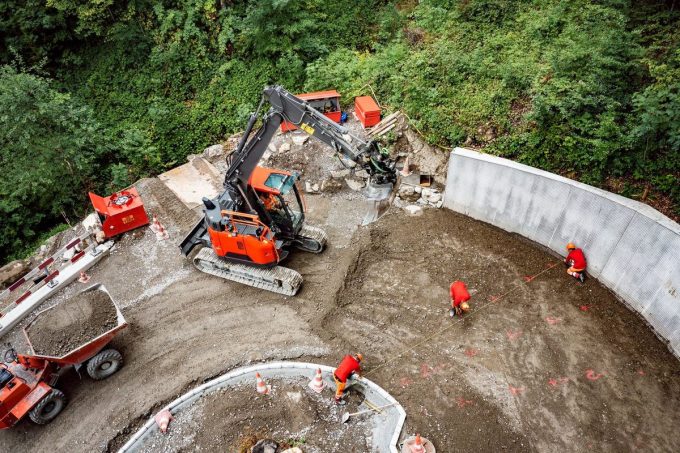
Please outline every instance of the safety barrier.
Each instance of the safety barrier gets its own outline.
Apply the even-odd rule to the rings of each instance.
[[[497,157],[457,147],[450,155],[444,202],[444,207],[519,234],[539,243],[564,256],[566,243],[572,241],[585,250],[588,263],[588,274],[598,279],[647,320],[658,336],[667,341],[672,352],[680,358],[680,225],[645,204],[553,174]]]
[[[206,383],[181,396],[163,408],[174,414],[188,407],[204,395],[221,388],[244,383],[251,383],[255,393],[255,373],[259,372],[264,379],[271,379],[303,377],[312,380],[318,367],[322,370],[323,380],[333,388],[334,384],[332,377],[333,367],[302,362],[271,362],[236,369]],[[404,409],[389,393],[370,380],[364,378],[354,387],[361,387],[367,398],[378,406],[394,405],[383,409],[384,414],[374,420],[372,436],[375,451],[397,453],[397,444],[406,416]],[[150,434],[157,432],[158,428],[152,416],[120,449],[117,453],[129,453],[142,450],[145,441]]]
[[[34,268],[16,282],[0,293],[0,333],[0,337],[7,333],[36,307],[77,278],[81,271],[85,271],[95,264],[114,246],[112,240],[99,246],[89,232],[72,240]],[[72,254],[68,259],[64,259],[64,254]]]

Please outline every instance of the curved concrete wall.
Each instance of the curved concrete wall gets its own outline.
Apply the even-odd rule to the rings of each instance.
[[[670,349],[680,358],[680,226],[649,206],[557,175],[497,157],[457,147],[450,155],[444,202],[444,207],[522,235],[543,245],[564,256],[566,243],[572,241],[584,249],[588,262],[588,274],[597,278],[644,317],[660,337],[668,341]]]

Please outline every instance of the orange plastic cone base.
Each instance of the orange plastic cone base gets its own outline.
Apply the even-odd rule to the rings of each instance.
[[[80,276],[78,280],[81,283],[86,283],[90,280],[90,276],[83,271],[81,271],[80,274]]]

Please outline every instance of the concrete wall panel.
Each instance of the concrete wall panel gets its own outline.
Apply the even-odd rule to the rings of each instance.
[[[456,147],[451,154],[444,200],[445,207],[497,226],[511,232],[516,232],[543,245],[564,256],[566,243],[572,241],[584,248],[588,261],[588,273],[602,282],[645,318],[660,337],[666,339],[675,354],[680,357],[680,226],[647,205],[543,171],[504,159]]]

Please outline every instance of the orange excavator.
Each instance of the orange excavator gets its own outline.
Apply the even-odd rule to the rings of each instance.
[[[320,228],[305,224],[305,205],[297,183],[300,175],[288,171],[257,166],[282,122],[292,124],[312,137],[327,144],[347,167],[364,169],[369,175],[368,198],[377,201],[388,199],[397,179],[395,163],[375,142],[362,140],[280,86],[265,87],[258,109],[251,115],[244,133],[235,151],[228,156],[223,192],[214,199],[203,198],[204,218],[199,221],[180,244],[182,255],[192,258],[194,264],[200,271],[244,284],[287,295],[296,294],[303,280],[298,272],[280,265],[294,248],[313,253],[322,253],[327,241],[326,233]],[[260,128],[250,136],[254,126],[260,117],[265,102],[271,106],[263,116]]]

